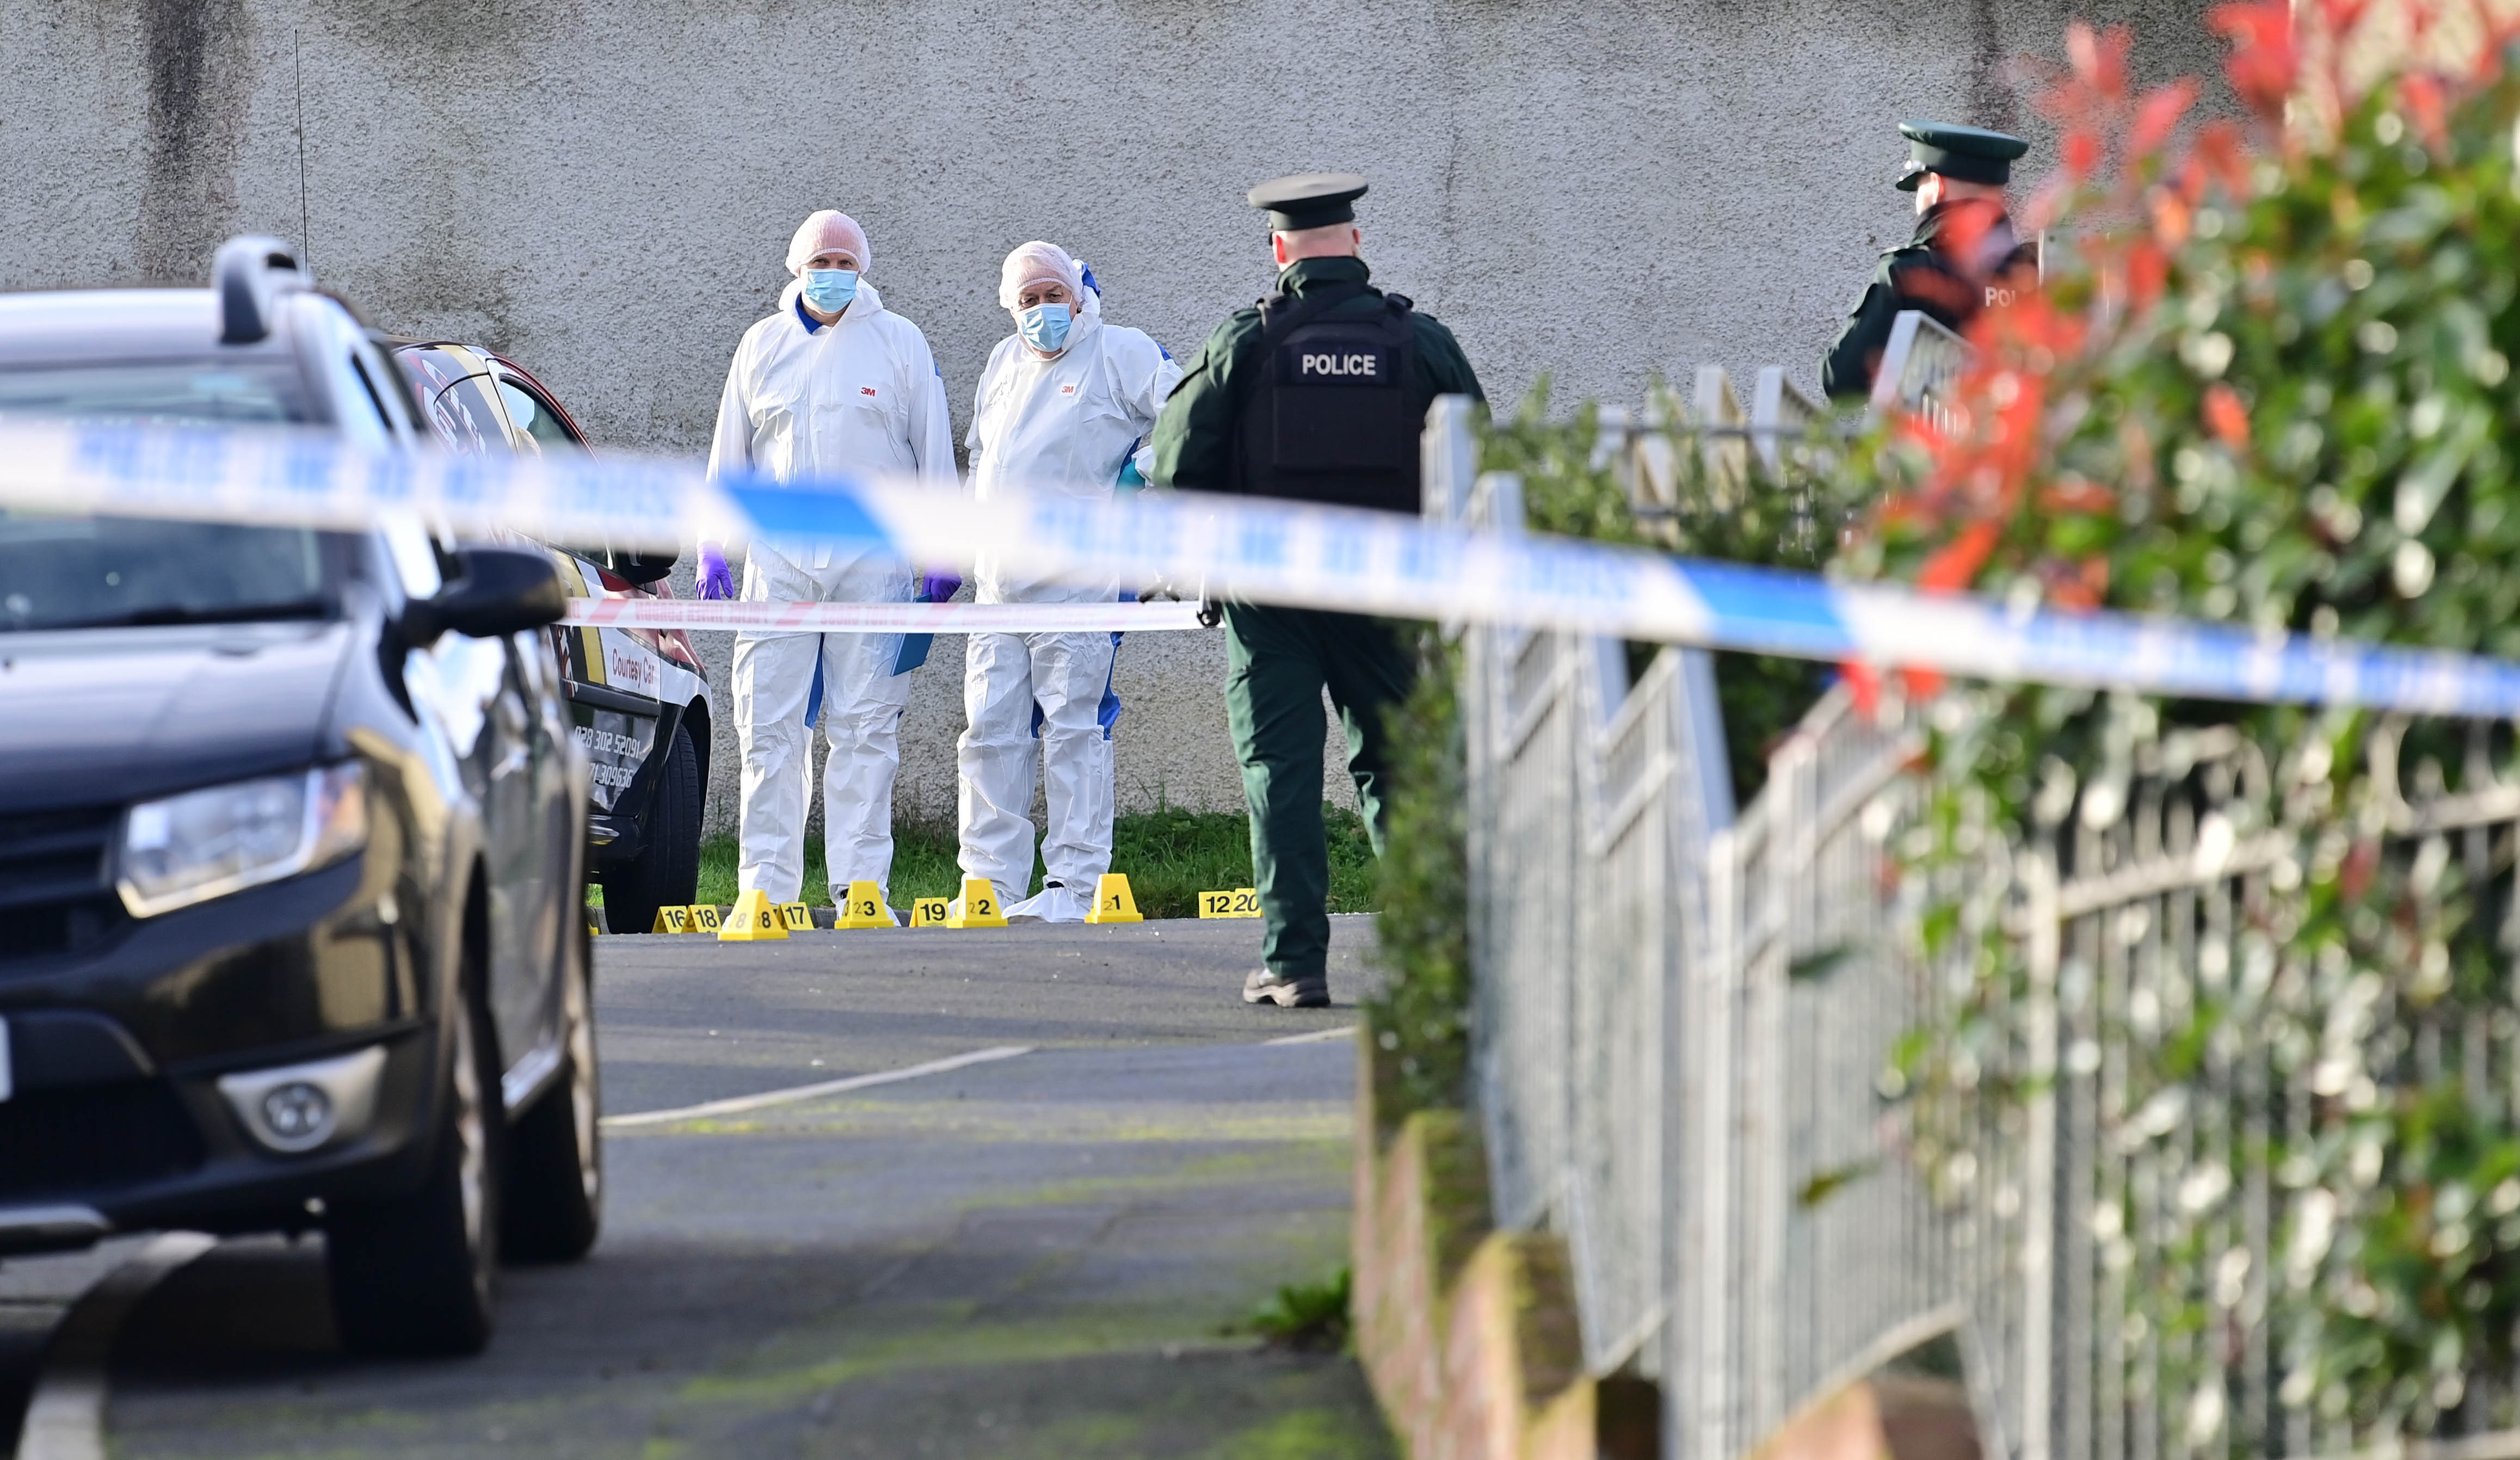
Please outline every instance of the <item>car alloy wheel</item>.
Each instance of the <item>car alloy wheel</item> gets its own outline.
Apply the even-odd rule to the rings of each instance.
[[[477,1353],[488,1344],[495,1321],[505,1127],[488,1017],[478,990],[468,981],[455,995],[459,1005],[446,1021],[445,1072],[419,1184],[402,1195],[333,1203],[327,1218],[327,1254],[337,1329],[345,1347],[356,1354],[448,1356]]]

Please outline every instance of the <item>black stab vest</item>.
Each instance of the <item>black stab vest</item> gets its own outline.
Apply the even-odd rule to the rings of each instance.
[[[1372,293],[1364,284],[1328,284],[1301,296],[1277,295],[1262,302],[1263,331],[1242,382],[1237,419],[1236,489],[1250,495],[1296,499],[1413,514],[1420,510],[1419,438],[1423,414],[1409,407],[1416,347],[1411,299],[1397,294],[1381,296],[1382,308],[1372,314],[1328,314],[1328,309]]]

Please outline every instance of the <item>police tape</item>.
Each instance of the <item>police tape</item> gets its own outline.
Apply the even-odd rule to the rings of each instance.
[[[1197,629],[1199,606],[1196,602],[1112,603],[888,603],[704,601],[630,597],[570,599],[564,622],[594,627],[667,628],[773,633],[844,632],[987,633],[1148,632]]]
[[[708,479],[696,466],[651,458],[474,457],[375,453],[321,433],[264,429],[157,428],[0,422],[0,507],[346,528],[411,520],[458,537],[517,532],[553,542],[670,547],[704,538],[941,567],[989,562],[1035,578],[1204,583],[1211,596],[1261,604],[1541,629],[1937,671],[1957,676],[2239,701],[2323,703],[2414,713],[2520,717],[2520,664],[2457,654],[2290,636],[2162,617],[2020,610],[1996,601],[1669,557],[1638,549],[1429,523],[1387,513],[1200,493],[1143,493],[1104,501],[1023,494],[980,504],[949,484],[895,477],[782,483],[756,479]]]

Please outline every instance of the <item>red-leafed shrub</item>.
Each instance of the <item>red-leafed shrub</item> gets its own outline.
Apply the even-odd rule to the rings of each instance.
[[[2054,608],[2156,611],[2298,634],[2394,641],[2520,658],[2520,56],[2509,31],[2467,5],[2251,0],[2212,12],[2246,116],[2197,121],[2191,81],[2141,91],[2127,74],[2128,37],[2077,28],[2043,106],[2062,130],[2061,161],[2022,220],[2058,238],[2045,292],[1979,318],[1949,432],[1901,421],[1853,460],[1880,503],[1839,569]],[[1987,910],[1983,838],[2062,838],[2061,814],[2094,815],[2086,791],[2182,726],[2233,725],[2262,752],[2279,789],[2254,830],[2298,838],[2247,930],[2271,950],[2263,986],[2195,967],[2163,970],[2181,997],[2116,1035],[2128,1053],[2101,1137],[2199,1085],[2240,1044],[2272,1051],[2270,1088],[2233,1087],[2232,1181],[2197,1183],[2182,1261],[2130,1276],[2135,1315],[2163,1347],[2159,1383],[2193,1394],[2187,1440],[2200,1453],[2280,1443],[2284,1412],[2246,1435],[2220,1404],[2224,1389],[2279,1381],[2282,1407],[2327,1439],[2513,1425],[2507,1383],[2520,1307],[2520,1123],[2505,1055],[2515,1015],[2510,846],[2486,839],[2446,849],[2390,820],[2401,786],[2375,784],[2365,752],[2402,732],[2406,787],[2453,792],[2513,774],[2506,743],[2448,722],[2391,726],[2364,712],[2154,702],[2064,690],[1922,685],[1939,700],[1926,814],[1905,844],[1932,965],[1958,973],[1952,1016],[1911,1042],[1906,1072],[1928,1161],[1969,1144],[1990,1100],[2038,1098],[1977,1079],[2025,1046],[2031,955]],[[2265,1178],[2275,1266],[2203,1234],[2232,1228],[2251,1176]],[[2088,1214],[2114,1234],[2145,1215],[2131,1208]],[[2256,1360],[2240,1336],[2264,1324],[2281,1337]]]

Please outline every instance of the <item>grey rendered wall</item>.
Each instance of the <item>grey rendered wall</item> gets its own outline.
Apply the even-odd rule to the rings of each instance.
[[[993,303],[998,259],[1028,237],[1062,242],[1097,265],[1112,316],[1189,353],[1221,315],[1270,287],[1264,233],[1240,192],[1278,172],[1339,167],[1373,179],[1362,219],[1377,278],[1452,324],[1500,403],[1551,376],[1559,396],[1633,399],[1655,373],[1790,362],[1805,380],[1878,251],[1906,236],[1895,118],[1927,115],[2044,131],[2005,85],[2014,57],[2054,53],[2070,7],[2059,0],[1135,0],[1037,4],[797,0],[18,0],[0,9],[1,288],[198,280],[217,240],[241,229],[305,237],[317,274],[387,329],[479,341],[530,364],[610,446],[700,451],[735,338],[775,303],[786,238],[809,209],[841,206],[868,226],[885,302],[926,328],[960,416],[1006,317]],[[1238,804],[1220,718],[1221,650],[1209,634],[1126,651],[1123,803]],[[951,810],[951,739],[961,726],[950,649],[922,676],[909,722],[904,799],[929,815]],[[2141,72],[2210,71],[2202,0],[2094,0],[2080,13],[2137,25]]]

